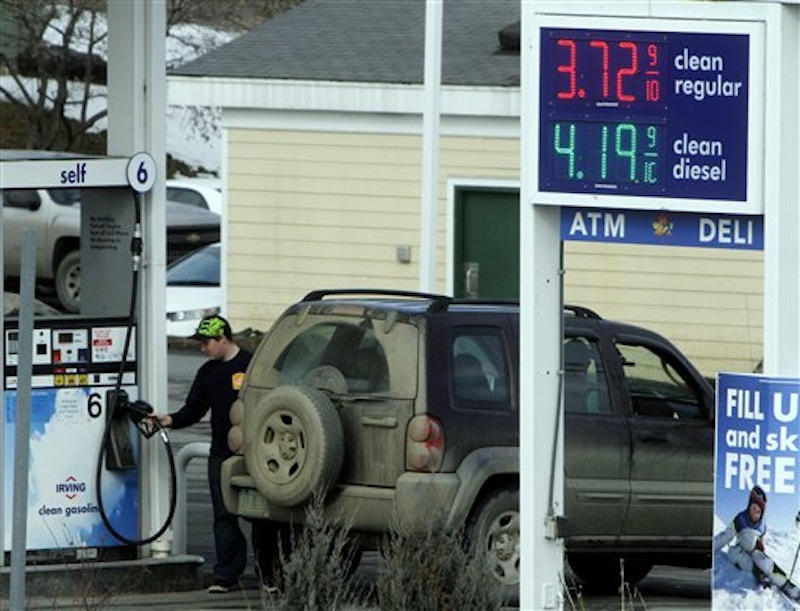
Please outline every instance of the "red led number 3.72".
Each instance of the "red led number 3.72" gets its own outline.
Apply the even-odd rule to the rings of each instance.
[[[567,77],[565,87],[556,93],[556,97],[561,100],[584,99],[588,94],[591,99],[614,102],[637,102],[636,77],[641,74],[640,67],[640,45],[630,41],[610,41],[595,39],[580,47],[582,56],[579,58],[579,45],[575,40],[567,38],[559,38],[556,44],[567,51],[565,61],[557,66],[556,70]],[[644,71],[644,100],[650,102],[657,102],[660,98],[658,45],[650,43],[646,45],[646,67]],[[587,62],[592,70],[599,70],[600,84],[600,92],[588,92],[578,83],[579,67],[579,60],[584,67]]]

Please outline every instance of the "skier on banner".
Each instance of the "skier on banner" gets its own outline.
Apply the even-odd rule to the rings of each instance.
[[[765,552],[763,538],[767,529],[764,516],[767,500],[766,494],[761,487],[756,486],[750,491],[747,508],[736,515],[728,527],[714,538],[714,552],[719,551],[736,539],[736,543],[729,546],[726,554],[729,561],[741,570],[752,572],[757,582],[764,586],[774,586],[793,601],[800,601],[800,588]]]

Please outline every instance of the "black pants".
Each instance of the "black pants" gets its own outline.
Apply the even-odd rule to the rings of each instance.
[[[225,459],[211,455],[208,460],[208,477],[214,515],[213,525],[216,555],[216,563],[214,567],[214,578],[233,583],[244,573],[247,562],[247,544],[237,516],[227,511],[224,504],[221,487],[221,466]],[[280,555],[280,549],[287,556],[290,548],[290,532],[287,526],[268,520],[253,520],[251,522],[251,541],[257,566],[255,571],[262,581],[272,584],[278,582]]]
[[[280,572],[281,553],[286,559],[290,552],[291,538],[288,526],[268,520],[251,519],[251,538],[257,566],[256,570],[262,582],[271,585],[281,585]]]
[[[213,510],[213,527],[216,556],[216,561],[213,572],[215,579],[233,583],[237,582],[245,569],[247,561],[247,546],[246,539],[240,527],[238,517],[226,510],[221,492],[221,466],[224,461],[222,457],[211,455],[208,460],[208,477]]]

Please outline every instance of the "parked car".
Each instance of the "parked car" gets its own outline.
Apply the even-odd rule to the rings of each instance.
[[[551,406],[519,405],[519,307],[514,304],[457,300],[450,297],[393,291],[315,291],[287,309],[276,321],[255,352],[237,401],[231,407],[230,449],[236,454],[224,463],[222,486],[227,509],[241,516],[302,524],[306,519],[305,508],[316,489],[327,489],[325,517],[346,517],[362,548],[377,548],[396,520],[423,531],[437,518],[448,528],[463,528],[511,599],[518,595],[520,572],[519,465],[520,409],[555,409]],[[564,356],[566,552],[573,571],[591,585],[619,585],[619,558],[625,558],[625,579],[634,584],[655,564],[710,566],[713,493],[713,387],[667,339],[640,327],[605,320],[587,308],[569,307],[564,312]]]
[[[187,337],[193,334],[202,318],[220,312],[222,301],[222,291],[220,285],[220,265],[221,247],[218,242],[197,250],[179,259],[168,266],[166,274],[166,301],[167,311],[166,331],[168,336]]]
[[[167,259],[168,264],[193,251],[203,246],[220,241],[220,218],[219,214],[190,205],[178,202],[167,201],[166,209]]]
[[[60,305],[67,313],[80,311],[80,189],[74,188],[47,189],[2,189],[3,206],[2,221],[4,236],[4,273],[7,278],[16,278],[20,268],[20,240],[24,229],[34,228],[38,229],[36,272],[38,282],[53,285]],[[220,239],[220,218],[218,214],[178,202],[166,202],[167,263],[171,262],[190,252]]]
[[[168,200],[187,204],[214,212],[223,215],[223,197],[220,179],[208,177],[201,178],[183,178],[167,179],[166,184],[166,195]]]

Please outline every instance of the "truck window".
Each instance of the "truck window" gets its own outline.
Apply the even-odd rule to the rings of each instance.
[[[565,411],[569,413],[602,414],[611,413],[611,404],[606,376],[602,361],[596,342],[584,337],[570,337],[565,340],[563,349],[564,371],[564,401]]]
[[[647,346],[617,343],[616,346],[622,360],[624,373],[631,400],[633,413],[642,416],[678,419],[702,419],[702,399],[681,373],[668,354],[659,353]]]

